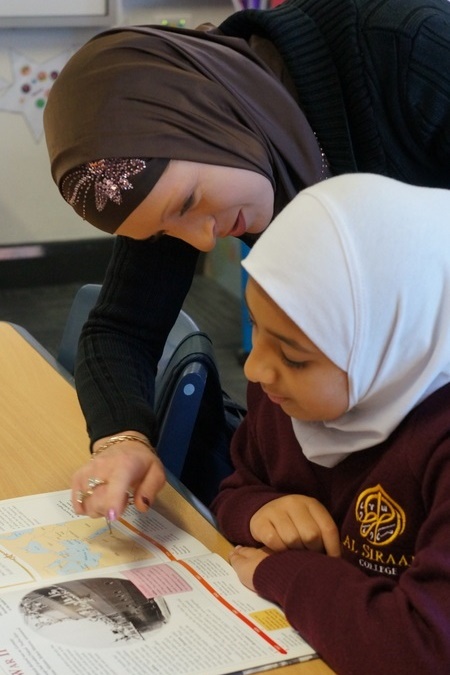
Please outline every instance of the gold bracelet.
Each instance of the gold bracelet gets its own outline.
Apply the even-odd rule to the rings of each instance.
[[[148,440],[134,435],[125,434],[127,435],[123,435],[113,436],[107,440],[104,444],[92,452],[92,458],[93,458],[112,445],[123,442],[128,441],[135,441],[139,442],[143,444],[148,448],[155,454],[157,453]]]

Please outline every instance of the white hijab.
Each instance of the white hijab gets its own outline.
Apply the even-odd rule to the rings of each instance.
[[[255,245],[243,264],[248,273],[329,359],[349,375],[349,409],[335,421],[314,423],[292,419],[295,434],[306,457],[317,464],[332,467],[352,453],[378,444],[385,440],[411,410],[432,393],[450,381],[450,191],[412,186],[382,176],[367,174],[347,174],[318,184],[299,193],[277,217]]]

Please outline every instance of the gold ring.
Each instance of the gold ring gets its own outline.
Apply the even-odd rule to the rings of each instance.
[[[93,477],[88,478],[88,488],[91,490],[98,486],[103,485],[107,483],[107,481]]]

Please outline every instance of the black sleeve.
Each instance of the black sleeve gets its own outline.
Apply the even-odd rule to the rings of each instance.
[[[392,0],[378,7],[374,14],[380,17],[366,37],[371,63],[377,76],[372,83],[375,99],[381,107],[375,111],[383,133],[384,149],[389,161],[389,175],[414,184],[436,187],[450,188],[450,3],[446,0],[441,3],[425,3],[415,2],[414,6],[403,3],[402,21],[394,28],[397,4]],[[383,30],[377,28],[378,24],[384,25]],[[384,124],[379,121],[386,115]]]
[[[412,127],[412,132],[425,149],[433,164],[442,176],[441,187],[450,188],[450,6],[447,1],[444,5],[447,11],[441,15],[436,15],[423,22],[421,29],[415,37],[410,62],[410,77],[407,83],[406,95],[408,100],[410,114],[407,119]]]
[[[192,282],[199,252],[180,240],[165,236],[156,241],[137,241],[124,237],[117,237],[100,296],[83,329],[80,340],[75,373],[76,388],[91,441],[128,429],[140,431],[152,439],[154,432],[154,415],[152,411],[155,373],[167,336],[177,317]]]

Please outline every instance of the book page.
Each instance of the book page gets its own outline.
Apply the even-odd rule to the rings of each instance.
[[[79,674],[85,670],[101,675],[140,675],[144,672],[172,675],[224,675],[284,664],[315,657],[315,653],[289,625],[280,609],[244,587],[229,564],[190,535],[153,510],[143,515],[130,506],[119,521],[113,522],[111,535],[104,519],[77,517],[72,510],[69,490],[0,502],[0,673],[14,672],[37,675]]]

